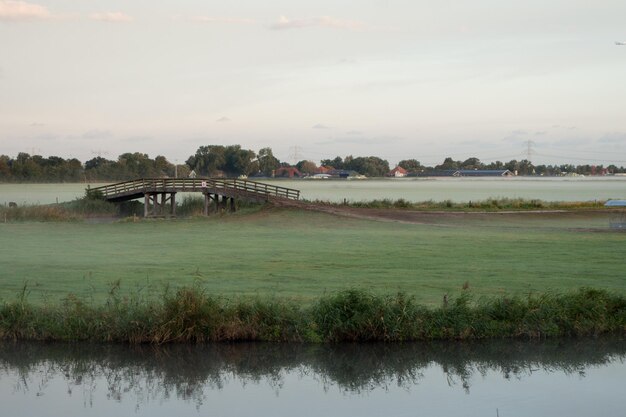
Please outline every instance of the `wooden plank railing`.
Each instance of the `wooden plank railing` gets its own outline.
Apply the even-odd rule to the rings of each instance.
[[[191,178],[182,178],[176,179],[167,178],[163,179],[140,179],[122,182],[89,189],[86,192],[99,195],[109,199],[138,193],[157,192],[205,192],[210,189],[216,192],[222,191],[242,196],[264,197],[265,199],[278,198],[294,200],[298,200],[300,194],[299,190],[249,180],[239,179]]]

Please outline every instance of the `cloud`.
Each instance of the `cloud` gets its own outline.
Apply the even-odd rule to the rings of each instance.
[[[48,19],[52,17],[52,15],[46,7],[21,1],[7,0],[0,0],[0,21],[14,21],[33,20]]]
[[[118,23],[124,23],[133,22],[134,18],[122,12],[103,12],[99,13],[94,13],[89,16],[90,19],[100,21]]]
[[[108,130],[105,130],[93,129],[84,133],[81,137],[84,139],[104,139],[109,138],[112,136],[112,132]]]
[[[569,137],[551,142],[550,146],[562,148],[571,148],[582,145],[588,145],[592,142],[589,138],[581,137]]]
[[[212,23],[233,24],[251,24],[255,23],[255,20],[246,18],[221,17],[204,16],[193,16],[188,18],[189,21],[197,22],[202,23]]]
[[[607,133],[605,134],[596,141],[603,144],[611,144],[626,145],[626,133],[622,132],[610,132],[612,133]]]
[[[527,130],[522,129],[518,129],[510,132],[509,135],[505,136],[502,140],[504,142],[515,143],[517,142],[522,143],[520,142],[527,140],[523,137],[530,134],[531,133]]]
[[[366,28],[366,24],[359,21],[340,19],[329,16],[325,16],[297,19],[291,19],[285,16],[280,16],[279,20],[269,27],[273,30],[297,29],[309,27],[317,27],[338,29],[351,30],[362,30]]]
[[[356,130],[352,130],[345,133],[348,135],[362,135],[363,133],[363,132]]]
[[[217,118],[216,122],[221,122],[219,123],[225,122],[229,122],[232,120],[227,117],[222,117],[218,119]]]
[[[128,137],[122,140],[122,142],[129,143],[139,143],[152,142],[153,138],[149,136],[131,136],[133,137]]]
[[[32,127],[42,127],[46,125],[44,123],[34,122],[29,125]]]
[[[317,142],[316,145],[323,146],[331,145],[336,144],[348,144],[353,145],[374,146],[385,145],[402,141],[402,138],[394,136],[381,136],[379,137],[349,137],[329,138],[328,140],[324,141]]]
[[[320,123],[319,123],[312,126],[312,129],[330,129],[331,127],[325,125]]]

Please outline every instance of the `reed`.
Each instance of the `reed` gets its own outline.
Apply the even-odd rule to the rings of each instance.
[[[572,336],[576,337],[626,333],[626,297],[611,294],[606,291],[587,288],[561,294],[546,294],[473,300],[469,291],[454,299],[446,300],[439,308],[427,308],[416,303],[413,298],[400,293],[392,296],[382,296],[355,289],[325,296],[311,305],[304,306],[290,299],[231,299],[215,297],[196,287],[187,287],[172,293],[166,291],[158,301],[148,301],[138,296],[120,297],[114,287],[106,303],[95,305],[70,295],[62,303],[37,306],[28,303],[28,292],[26,287],[16,300],[4,303],[0,308],[0,339],[19,340],[48,340],[138,343],[192,343],[248,341],[295,342],[363,342],[376,341],[395,342],[425,340],[457,340],[499,338],[542,338]]]

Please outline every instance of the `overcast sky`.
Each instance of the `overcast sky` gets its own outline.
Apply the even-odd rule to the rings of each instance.
[[[0,154],[15,156],[20,152],[88,159],[98,154],[112,159],[124,152],[138,151],[182,162],[202,144],[237,144],[255,150],[269,145],[281,160],[376,155],[394,162],[413,157],[427,164],[440,163],[446,155],[461,160],[474,155],[485,161],[526,158],[527,141],[532,141],[532,162],[626,164],[626,46],[617,46],[614,41],[626,41],[626,0],[427,1],[417,0],[245,0],[227,1],[187,0],[0,1]]]

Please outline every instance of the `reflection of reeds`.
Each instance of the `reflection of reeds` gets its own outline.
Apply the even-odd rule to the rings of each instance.
[[[31,385],[37,389],[44,384],[36,379],[57,375],[66,380],[69,387],[93,387],[99,379],[106,378],[109,396],[118,400],[136,397],[138,401],[173,396],[192,402],[202,402],[205,388],[219,389],[235,378],[245,383],[262,382],[278,389],[283,385],[287,374],[311,375],[325,386],[336,386],[347,392],[361,392],[383,387],[397,386],[406,389],[422,383],[424,371],[429,367],[439,367],[451,385],[468,390],[474,376],[494,372],[506,379],[531,377],[538,370],[563,373],[567,375],[583,375],[587,367],[604,365],[626,358],[626,343],[618,338],[593,338],[526,342],[505,340],[457,343],[443,342],[388,344],[283,344],[261,343],[178,345],[155,347],[136,346],[132,348],[109,344],[70,344],[0,343],[0,375],[9,372],[19,375],[18,381],[24,381],[24,391]]]
[[[94,305],[70,295],[59,305],[34,306],[28,302],[26,287],[21,298],[0,306],[0,338],[18,340],[78,340],[160,344],[174,342],[245,341],[317,342],[373,341],[456,340],[511,337],[526,338],[541,338],[559,336],[583,336],[626,332],[626,298],[600,290],[584,289],[564,294],[549,294],[521,297],[484,299],[472,301],[468,291],[437,309],[429,309],[415,303],[414,299],[403,294],[392,296],[378,296],[357,289],[326,296],[309,306],[302,306],[293,301],[276,299],[231,299],[214,297],[197,288],[184,288],[172,293],[166,292],[160,301],[148,301],[139,297],[121,298],[114,287],[105,305]]]

